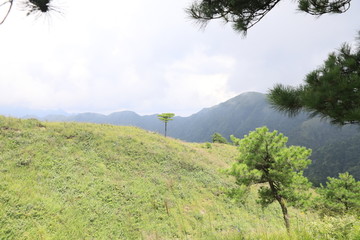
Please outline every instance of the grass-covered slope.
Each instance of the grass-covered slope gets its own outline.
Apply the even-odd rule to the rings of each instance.
[[[253,236],[257,240],[261,234],[265,240],[270,232],[278,236],[286,236],[282,221],[279,207],[275,205],[264,211],[256,205],[252,198],[244,205],[237,204],[225,194],[225,190],[234,186],[234,180],[219,172],[234,161],[238,151],[230,145],[212,145],[187,143],[133,127],[72,123],[44,123],[33,119],[23,120],[0,117],[0,239],[198,239],[242,239],[240,235]],[[310,221],[310,216],[298,214],[292,213],[298,227]]]
[[[166,238],[182,238],[186,235],[203,234],[201,228],[206,234],[210,231],[232,231],[237,215],[231,216],[225,208],[231,208],[223,202],[222,189],[231,183],[218,173],[235,154],[234,149],[228,146],[215,146],[209,151],[199,145],[189,144],[136,128],[105,125],[66,123],[42,123],[36,120],[23,120],[0,117],[0,239],[136,239],[142,237],[149,239],[159,236]],[[233,219],[224,222],[228,217]]]
[[[339,173],[348,172],[353,175],[355,179],[360,180],[360,148],[358,143],[360,138],[360,132],[357,127],[348,125],[341,127],[330,125],[328,121],[323,121],[319,118],[309,118],[307,113],[302,113],[292,118],[274,110],[269,103],[265,94],[253,92],[247,92],[239,95],[215,106],[204,109],[188,117],[179,117],[175,116],[173,121],[169,122],[168,135],[185,141],[200,142],[211,141],[213,133],[218,133],[227,138],[231,135],[240,138],[259,127],[267,126],[271,131],[277,130],[289,138],[288,145],[295,145],[304,146],[313,150],[313,154],[311,158],[313,162],[305,173],[311,182],[317,185],[323,184],[327,181],[327,177],[337,177]],[[98,123],[103,123],[126,126],[137,126],[149,130],[163,133],[164,129],[164,124],[158,119],[156,114],[145,116],[141,116],[133,112],[125,111],[106,115],[91,113],[84,113],[75,115],[63,116],[50,116],[43,118],[52,121],[68,121]]]

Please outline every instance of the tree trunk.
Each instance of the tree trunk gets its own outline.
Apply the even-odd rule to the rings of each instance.
[[[290,231],[290,222],[288,212],[285,201],[281,196],[277,196],[276,198],[280,205],[282,210],[283,216],[283,217],[288,234]]]
[[[287,208],[286,205],[285,200],[279,193],[278,195],[278,190],[275,185],[274,182],[270,181],[269,182],[270,188],[275,197],[275,198],[279,203],[281,207],[283,215],[284,223],[285,221],[285,226],[286,228],[288,233],[290,233],[290,221]]]

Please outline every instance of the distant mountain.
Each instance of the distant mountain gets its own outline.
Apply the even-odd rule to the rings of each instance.
[[[293,145],[300,145],[313,149],[313,153],[312,157],[313,163],[309,168],[306,173],[313,182],[317,183],[326,181],[327,176],[335,177],[340,172],[348,171],[360,180],[360,128],[353,126],[336,127],[330,124],[317,118],[313,118],[309,119],[306,114],[301,114],[297,117],[291,118],[273,110],[267,102],[265,94],[253,92],[248,92],[240,95],[213,107],[204,109],[199,112],[188,117],[176,117],[169,123],[168,130],[169,136],[191,142],[202,142],[211,141],[211,135],[216,132],[228,138],[232,134],[240,138],[257,127],[266,126],[271,130],[277,130],[289,138],[288,144]],[[42,120],[55,121],[69,121],[99,123],[103,123],[128,126],[135,126],[149,130],[163,133],[163,123],[157,119],[157,115],[141,116],[133,112],[127,111],[106,115],[90,113],[86,113],[69,116],[58,116],[57,118],[53,116],[42,118]]]
[[[66,116],[67,116],[71,115],[62,110],[40,110],[32,109],[21,107],[8,107],[0,106],[0,115],[15,117],[20,118],[41,118],[46,117],[50,115]]]
[[[158,132],[162,131],[163,123],[157,119],[157,114],[145,116],[141,116],[134,112],[130,111],[124,111],[120,112],[116,112],[109,115],[105,115],[96,113],[84,113],[76,114],[68,116],[58,115],[49,115],[38,119],[45,121],[54,121],[77,122],[83,122],[105,124],[109,124],[125,126],[135,126],[149,130],[154,131],[158,131]]]

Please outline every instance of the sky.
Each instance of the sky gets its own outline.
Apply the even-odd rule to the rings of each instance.
[[[133,1],[111,0],[96,1],[90,0],[54,0],[53,4],[60,13],[55,11],[43,17],[26,16],[18,0],[6,21],[0,27],[0,110],[0,114],[10,115],[13,109],[22,108],[37,110],[61,110],[71,113],[93,112],[107,114],[118,111],[130,110],[142,115],[169,112],[182,116],[188,116],[197,112],[204,108],[213,106],[245,92],[252,91],[265,93],[277,83],[295,86],[302,83],[307,73],[322,65],[329,53],[335,51],[345,42],[353,43],[360,28],[360,1],[354,0],[350,9],[345,14],[327,15],[318,18],[297,11],[296,1],[282,1],[244,36],[234,31],[231,26],[220,21],[211,21],[204,30],[187,16],[184,10],[193,1],[189,0],[143,0]],[[4,13],[4,7],[0,8],[0,18]]]

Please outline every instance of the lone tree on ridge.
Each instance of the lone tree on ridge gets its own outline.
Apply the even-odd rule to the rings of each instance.
[[[164,122],[165,124],[165,131],[164,135],[166,138],[167,134],[167,123],[172,120],[173,120],[172,118],[176,115],[173,113],[163,113],[158,115],[158,119]]]

